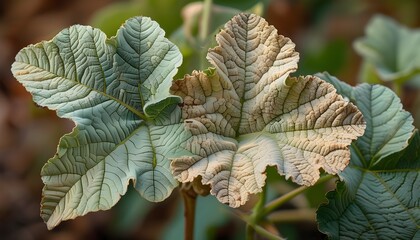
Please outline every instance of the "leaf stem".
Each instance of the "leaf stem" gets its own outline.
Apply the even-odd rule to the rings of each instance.
[[[261,218],[261,214],[264,209],[264,207],[266,199],[266,186],[264,186],[259,199],[255,206],[254,207],[251,214],[248,219],[250,223],[247,223],[246,230],[246,239],[250,240],[253,239],[255,231],[255,226],[260,222]]]
[[[316,221],[316,209],[308,208],[306,209],[299,209],[285,210],[277,211],[272,213],[267,216],[267,220],[271,222],[297,222],[301,221],[314,222]]]
[[[253,211],[251,217],[255,224],[259,223],[264,216],[264,215],[261,214],[263,213],[266,200],[267,192],[267,187],[266,184],[263,188],[263,190],[260,195],[260,199],[259,200],[253,209]]]
[[[197,195],[194,191],[191,184],[187,184],[186,186],[182,185],[180,189],[183,200],[184,206],[184,232],[185,236],[184,239],[187,240],[193,240],[194,238],[194,232],[195,212]]]
[[[391,85],[392,89],[398,97],[402,98],[403,96],[402,97],[403,93],[403,89],[402,84],[398,83],[400,82],[395,81],[391,83],[393,84]]]
[[[203,10],[202,15],[200,29],[199,35],[201,44],[202,43],[205,42],[209,33],[210,18],[212,5],[212,0],[204,0]]]
[[[270,240],[284,240],[284,238],[282,238],[268,231],[262,227],[252,222],[252,221],[249,216],[238,211],[236,214],[240,219],[247,223],[246,230],[246,238],[247,240],[251,240],[254,239],[254,232],[256,232],[263,237]]]
[[[266,216],[268,214],[272,212],[280,206],[292,199],[298,195],[304,192],[311,187],[306,186],[302,186],[298,188],[297,188],[282,196],[274,200],[267,204],[266,205],[262,213],[262,216]],[[327,175],[322,177],[313,185],[313,186],[321,184],[335,177],[333,176],[335,175]]]
[[[212,0],[204,0],[199,31],[198,36],[198,50],[197,48],[199,60],[198,63],[198,68],[202,70],[206,68],[207,64],[206,56],[207,54],[207,44],[209,32],[211,16],[212,6]]]
[[[255,231],[253,227],[249,224],[246,224],[246,238],[244,239],[248,240],[252,240],[254,239],[254,235]]]
[[[252,226],[258,234],[267,239],[272,240],[283,240],[285,239],[280,237],[268,231],[262,227],[258,225],[254,225],[256,226]]]

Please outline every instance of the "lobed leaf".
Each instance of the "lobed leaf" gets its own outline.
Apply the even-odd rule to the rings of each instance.
[[[132,179],[138,192],[149,201],[163,201],[177,185],[169,169],[169,157],[177,152],[177,141],[188,135],[180,122],[179,97],[170,96],[168,91],[173,77],[182,61],[180,51],[164,37],[164,33],[155,22],[145,17],[136,17],[128,20],[119,30],[115,38],[108,39],[100,30],[85,26],[76,25],[62,31],[50,41],[28,46],[19,52],[12,67],[13,74],[33,96],[34,101],[40,105],[57,111],[58,116],[71,119],[77,124],[72,132],[61,138],[56,155],[46,163],[41,173],[44,184],[41,215],[50,230],[62,221],[74,218],[92,211],[110,209],[127,190],[128,183]]]
[[[320,207],[317,214],[320,230],[333,239],[398,239],[415,239],[418,235],[418,227],[420,220],[420,196],[417,190],[420,186],[419,176],[420,162],[420,137],[418,131],[413,134],[413,120],[410,114],[402,109],[402,105],[396,95],[388,88],[378,85],[363,84],[354,88],[327,74],[318,75],[338,88],[340,93],[348,98],[357,105],[362,112],[367,124],[365,134],[356,140],[351,146],[351,158],[349,166],[339,175],[345,182],[338,183],[336,190],[327,194],[328,204]]]
[[[170,166],[177,180],[184,182],[190,182],[198,176],[202,176],[202,184],[211,184],[211,193],[224,203],[228,203],[232,207],[243,205],[248,199],[249,194],[260,192],[265,183],[265,171],[267,166],[275,166],[280,174],[302,185],[312,185],[318,180],[321,168],[332,174],[342,171],[348,163],[350,153],[348,147],[352,140],[363,134],[365,125],[361,114],[353,104],[349,103],[336,93],[333,86],[314,76],[290,78],[289,74],[295,71],[297,67],[298,55],[290,39],[278,35],[276,29],[262,18],[252,14],[239,14],[226,24],[224,29],[216,37],[219,46],[209,51],[207,58],[216,67],[205,72],[194,72],[183,79],[174,83],[171,89],[172,93],[183,98],[182,116],[186,127],[192,135],[183,146],[190,154],[174,158]]]
[[[380,85],[376,85],[362,84],[356,87],[352,87],[327,73],[318,75],[319,77],[332,84],[337,88],[339,94],[353,102],[360,110],[363,114],[366,124],[366,129],[364,135],[353,144],[351,148],[363,157],[361,162],[351,162],[362,168],[372,168],[384,158],[393,153],[403,150],[408,144],[408,140],[411,136],[414,129],[412,115],[403,109],[400,99],[389,89]]]

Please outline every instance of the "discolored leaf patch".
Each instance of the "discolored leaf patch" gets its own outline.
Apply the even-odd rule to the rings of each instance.
[[[362,115],[356,107],[337,94],[333,86],[314,76],[293,78],[288,75],[297,69],[298,55],[291,40],[279,35],[274,27],[269,25],[263,18],[250,14],[239,14],[226,24],[224,29],[215,37],[219,45],[209,51],[207,57],[215,68],[204,72],[196,71],[173,84],[171,92],[183,98],[182,115],[185,125],[192,135],[183,146],[190,154],[174,158],[170,166],[177,180],[184,182],[190,182],[202,175],[202,183],[211,185],[211,193],[221,201],[235,207],[245,204],[250,194],[260,192],[265,184],[265,171],[267,166],[275,166],[279,173],[301,185],[313,185],[319,177],[321,168],[332,175],[340,172],[347,166],[350,157],[349,146],[352,140],[363,134],[365,126]]]

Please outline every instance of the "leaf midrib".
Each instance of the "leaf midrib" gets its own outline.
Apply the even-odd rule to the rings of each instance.
[[[55,213],[60,202],[62,202],[72,189],[81,181],[83,177],[87,175],[89,171],[90,171],[96,167],[100,164],[105,164],[107,156],[108,156],[119,147],[123,145],[125,146],[125,143],[135,135],[140,129],[143,125],[141,122],[136,129],[119,143],[114,146],[110,152],[103,156],[104,158],[101,160],[97,162],[88,169],[86,170],[84,174],[76,174],[81,177],[76,181],[74,183],[65,193],[63,197],[57,201],[57,204],[52,212],[49,216],[47,222],[48,222],[52,215]],[[101,209],[99,204],[101,200],[102,192],[102,187],[106,172],[106,166],[104,166],[104,172],[102,176],[102,181],[101,187],[99,191],[98,204],[98,209]],[[52,174],[50,175],[43,175],[43,176],[47,177],[56,176],[60,176],[64,174]],[[129,164],[128,164],[130,160],[128,156],[127,157],[127,165],[129,168]],[[74,207],[74,209],[78,209],[80,202],[80,198],[77,207]],[[62,218],[61,217],[60,222],[67,219]],[[127,172],[130,172],[130,168],[129,171]],[[59,159],[61,158],[56,158]]]
[[[84,84],[79,81],[67,78],[68,77],[62,76],[57,74],[37,66],[35,66],[25,62],[17,62],[15,63],[20,63],[35,68],[49,73],[55,77],[61,78],[77,84],[78,85],[82,86],[94,92],[98,93],[103,96],[112,100],[123,106],[143,120],[147,120],[148,118],[142,113],[126,103],[115,97],[99,90],[88,86],[89,85]],[[43,81],[47,80],[51,80],[51,78],[43,80]]]
[[[406,211],[409,216],[409,218],[413,223],[417,222],[415,218],[409,210],[406,205],[401,202],[401,201],[390,188],[386,183],[378,174],[379,173],[387,173],[392,172],[396,173],[401,172],[399,173],[417,172],[420,170],[418,169],[393,169],[389,171],[385,170],[378,170],[376,171],[368,169],[357,167],[359,166],[351,165],[353,166],[348,166],[362,172],[362,176],[360,180],[359,184],[356,189],[356,192],[359,191],[361,185],[364,180],[365,176],[365,174],[369,173],[377,179],[388,193],[392,196],[392,199],[395,199],[398,203],[398,205],[402,207]],[[356,196],[355,196],[351,203],[358,205],[356,201]],[[370,219],[368,218],[368,214],[364,214],[370,225]],[[372,230],[377,230],[373,228],[372,228]]]
[[[369,168],[373,167],[379,163],[381,159],[382,159],[388,155],[382,156],[378,155],[387,145],[387,144],[393,140],[395,136],[408,120],[411,116],[408,114],[406,114],[405,118],[401,118],[399,122],[398,120],[397,126],[391,129],[392,134],[386,139],[379,146],[375,146],[373,142],[375,138],[375,129],[381,125],[375,125],[374,118],[379,115],[374,116],[373,111],[373,105],[374,100],[377,100],[378,96],[383,95],[386,89],[379,89],[374,87],[376,86],[371,86],[370,89],[369,113],[370,115],[369,121],[372,129],[372,133],[371,136],[361,136],[368,138],[370,149],[369,147],[370,160],[369,162],[355,143],[353,148],[356,148],[359,153],[360,151],[360,157],[363,156],[362,158],[364,163]],[[389,120],[390,121],[394,119],[398,116],[407,113],[401,109],[401,110],[397,111],[396,115],[392,116]],[[388,109],[395,104],[394,103],[395,98],[393,98],[389,103],[386,109]],[[375,90],[382,90],[378,94],[377,92],[375,96],[373,95]],[[404,149],[408,144],[408,142],[405,143],[407,144],[400,149]]]
[[[247,52],[248,46],[248,36],[249,28],[248,23],[249,19],[249,15],[246,15],[246,20],[247,20],[245,29],[246,34],[245,39],[246,39],[245,44],[245,54],[244,59],[245,67],[244,71],[245,71],[243,90],[242,88],[242,96],[240,96],[240,101],[241,107],[239,115],[239,121],[237,126],[235,130],[236,135],[235,138],[237,138],[241,135],[240,132],[240,128],[242,121],[243,117],[243,113],[245,100],[245,92],[247,82],[246,81],[247,70],[248,66],[247,64],[247,60],[248,50]]]

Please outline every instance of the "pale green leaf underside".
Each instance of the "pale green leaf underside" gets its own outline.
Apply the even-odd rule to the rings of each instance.
[[[176,106],[178,97],[170,96],[168,90],[177,67],[181,64],[181,55],[178,49],[164,37],[164,33],[154,21],[144,17],[137,17],[129,20],[121,27],[115,38],[109,39],[100,30],[84,26],[73,26],[60,32],[53,40],[29,46],[19,52],[11,69],[15,76],[33,96],[35,103],[57,111],[58,116],[72,119],[76,124],[73,132],[64,136],[60,141],[56,156],[49,160],[42,170],[42,178],[45,184],[41,210],[41,214],[50,229],[64,220],[73,218],[93,211],[110,209],[126,191],[128,182],[133,179],[136,188],[143,197],[150,201],[163,201],[177,185],[169,169],[169,156],[178,152],[176,139],[182,139],[183,129],[180,119],[180,111]]]
[[[190,156],[179,156],[172,161],[171,168],[176,178],[182,182],[189,182],[198,176],[202,176],[202,183],[212,185],[211,193],[222,202],[234,207],[242,206],[248,199],[249,194],[260,192],[265,184],[265,170],[267,166],[276,166],[279,173],[302,185],[312,185],[318,180],[320,167],[332,174],[342,171],[349,161],[349,151],[348,146],[352,140],[363,134],[365,126],[361,114],[355,106],[343,100],[331,85],[311,76],[296,78],[289,78],[289,74],[297,68],[298,56],[290,39],[278,35],[274,27],[268,25],[265,20],[255,15],[241,14],[233,18],[216,37],[219,46],[209,51],[208,58],[216,68],[215,72],[196,72],[180,81],[175,82],[171,89],[173,93],[183,98],[182,112],[185,125],[193,135],[183,146],[190,152]]]
[[[363,84],[354,88],[327,74],[317,75],[338,88],[339,93],[348,98],[357,105],[362,112],[367,124],[365,134],[357,139],[351,146],[351,158],[349,166],[339,175],[345,182],[338,184],[336,191],[330,192],[327,196],[329,203],[318,210],[318,218],[321,231],[327,234],[333,239],[415,239],[418,234],[418,227],[420,223],[420,197],[419,193],[420,183],[419,173],[420,163],[420,140],[417,131],[409,147],[409,140],[413,133],[414,128],[412,124],[413,120],[410,114],[403,110],[399,99],[393,92],[384,86]]]
[[[357,52],[365,58],[365,60],[374,65],[375,68],[381,79],[388,81],[398,81],[402,83],[408,80],[414,81],[413,84],[418,84],[418,78],[413,78],[416,74],[420,74],[420,48],[418,47],[420,44],[420,30],[416,29],[412,30],[400,25],[392,19],[381,15],[377,15],[371,20],[366,28],[366,36],[356,41],[354,46]]]

